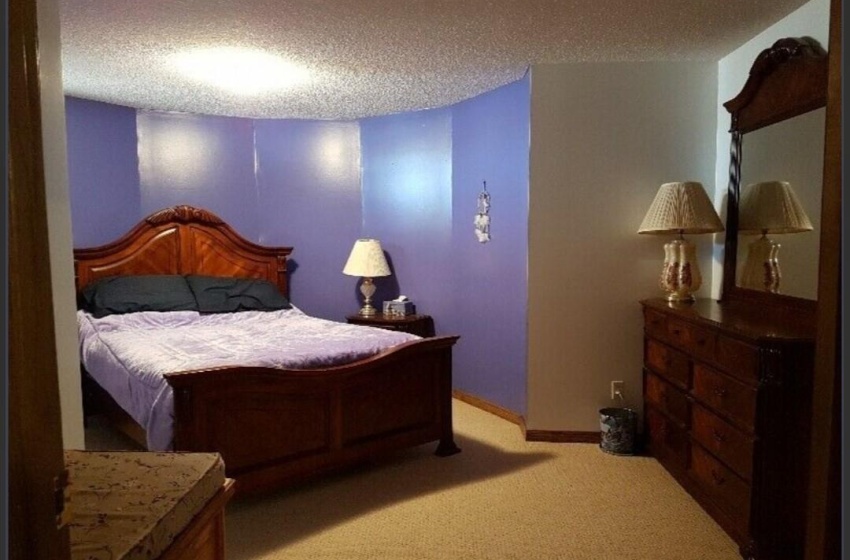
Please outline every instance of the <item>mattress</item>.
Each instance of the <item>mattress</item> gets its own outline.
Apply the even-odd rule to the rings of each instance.
[[[224,465],[218,453],[95,452],[70,450],[65,452],[65,463],[69,478],[66,494],[72,560],[139,560],[159,557],[225,483]]]
[[[294,308],[277,311],[250,311],[216,314],[200,314],[194,311],[156,312],[141,312],[95,318],[84,311],[78,311],[81,362],[94,380],[109,393],[128,414],[146,430],[148,450],[170,450],[173,437],[173,393],[163,374],[219,367],[246,366],[297,369],[309,369],[342,365],[372,356],[391,347],[420,338],[411,334],[325,320],[312,317]]]

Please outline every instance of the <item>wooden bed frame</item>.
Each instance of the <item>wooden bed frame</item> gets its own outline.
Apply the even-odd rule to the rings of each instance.
[[[404,343],[370,358],[343,366],[308,370],[290,370],[255,367],[231,367],[173,373],[164,376],[175,392],[174,450],[222,453],[228,476],[237,479],[239,495],[273,489],[407,447],[438,440],[437,456],[447,456],[460,452],[453,439],[451,397],[452,348],[459,336],[445,336]],[[101,277],[147,274],[195,274],[269,279],[288,296],[286,266],[291,247],[262,247],[244,239],[218,217],[208,211],[188,206],[177,206],[154,213],[114,243],[74,251],[77,292]],[[137,440],[145,432],[113,403],[116,424]]]

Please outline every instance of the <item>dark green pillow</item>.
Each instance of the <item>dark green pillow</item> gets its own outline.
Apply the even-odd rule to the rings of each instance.
[[[290,302],[281,294],[276,285],[267,280],[194,275],[190,275],[186,278],[198,304],[198,310],[202,313],[218,313],[251,310],[269,311],[292,308]]]
[[[87,286],[81,293],[81,307],[97,318],[113,314],[123,314],[144,311],[182,311],[198,309],[196,300],[185,278],[179,275],[142,275],[138,276],[119,276],[103,278]]]

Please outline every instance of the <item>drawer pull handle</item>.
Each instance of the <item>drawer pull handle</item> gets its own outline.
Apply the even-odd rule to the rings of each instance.
[[[712,436],[717,442],[721,442],[721,443],[726,441],[726,437],[721,433],[716,430],[713,430]]]
[[[712,478],[717,485],[721,485],[725,482],[725,478],[719,474],[716,470],[712,469],[711,474]]]
[[[726,396],[729,392],[725,389],[721,388],[713,388],[713,393],[717,396],[721,398]]]

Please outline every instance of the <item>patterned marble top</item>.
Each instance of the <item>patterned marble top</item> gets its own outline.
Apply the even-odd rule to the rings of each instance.
[[[70,477],[66,495],[73,560],[130,560],[158,558],[225,482],[224,463],[217,453],[178,453],[77,451],[65,451],[65,462]]]

